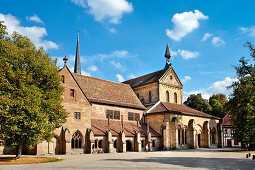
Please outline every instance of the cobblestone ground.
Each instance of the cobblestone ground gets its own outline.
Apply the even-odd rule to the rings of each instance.
[[[196,150],[168,151],[151,152],[145,153],[138,153],[133,152],[127,153],[105,154],[95,154],[91,155],[87,154],[71,155],[57,155],[55,156],[64,159],[63,161],[54,163],[50,163],[23,165],[4,165],[0,166],[0,169],[31,170],[52,170],[59,169],[63,170],[80,169],[255,169],[255,160],[247,159],[245,153],[220,152],[214,149],[198,149]]]

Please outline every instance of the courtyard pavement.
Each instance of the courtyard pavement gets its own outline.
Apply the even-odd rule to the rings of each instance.
[[[0,166],[0,169],[9,170],[9,169],[22,170],[53,170],[57,169],[66,170],[91,169],[156,169],[251,169],[255,170],[255,160],[247,159],[245,153],[220,152],[216,149],[198,149],[194,150],[179,150],[171,151],[145,152],[138,153],[136,152],[123,153],[107,154],[95,154],[61,155],[57,155],[53,157],[58,157],[65,160],[60,162],[50,163],[35,164],[17,165],[4,165]]]

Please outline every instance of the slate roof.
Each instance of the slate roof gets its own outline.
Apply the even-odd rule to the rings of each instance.
[[[130,86],[126,84],[114,82],[97,78],[86,76],[80,74],[72,73],[73,76],[90,102],[95,103],[107,104],[112,105],[130,107],[128,108],[133,108],[145,110],[145,108],[135,94]]]
[[[228,114],[223,118],[222,125],[223,126],[232,126],[231,119],[231,118],[230,114]]]
[[[185,105],[176,104],[167,102],[160,102],[156,103],[154,107],[153,107],[147,111],[147,114],[157,114],[169,112],[171,113],[185,115],[192,116],[203,117],[207,118],[220,119],[220,118],[207,114],[189,107]]]
[[[156,82],[158,82],[161,77],[162,77],[166,70],[162,69],[164,70],[161,70],[151,73],[135,78],[127,81],[125,81],[122,83],[128,84],[133,88]]]
[[[126,136],[130,137],[134,137],[137,130],[139,130],[142,137],[145,137],[146,135],[147,129],[147,125],[144,123],[140,123],[140,125],[138,128],[136,122],[124,122],[124,131]],[[108,130],[108,120],[102,120],[92,119],[91,122],[91,127],[94,133],[94,135],[106,135]],[[118,136],[122,129],[121,121],[110,120],[110,129],[112,133],[113,136]],[[151,134],[152,137],[161,137],[159,136],[161,135],[151,128],[149,128],[149,130]]]

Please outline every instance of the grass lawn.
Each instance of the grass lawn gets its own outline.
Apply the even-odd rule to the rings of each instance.
[[[5,165],[22,164],[30,164],[39,163],[56,162],[60,161],[63,159],[59,159],[51,157],[22,157],[18,159],[17,159],[13,157],[0,157],[0,165]]]

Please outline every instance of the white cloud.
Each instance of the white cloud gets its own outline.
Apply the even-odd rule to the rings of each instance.
[[[133,75],[135,74],[130,74],[127,76],[129,79],[133,79],[137,77],[138,76]]]
[[[88,12],[93,15],[96,21],[102,22],[105,20],[109,21],[111,23],[115,24],[119,24],[123,14],[132,12],[133,11],[133,7],[131,3],[126,0],[81,0],[71,0],[71,2],[86,9],[88,9]]]
[[[200,41],[205,41],[213,35],[209,33],[205,33],[203,37]]]
[[[32,21],[43,24],[43,22],[35,13],[34,15],[29,17],[27,16],[26,15],[26,20],[31,21]]]
[[[112,33],[116,33],[118,31],[114,28],[110,28],[109,31]]]
[[[198,10],[194,10],[194,12],[190,11],[188,12],[178,13],[174,14],[174,15],[171,20],[174,26],[172,30],[167,29],[166,32],[167,36],[172,39],[178,41],[182,40],[180,39],[182,38],[195,29],[199,27],[199,20],[203,20],[208,19],[208,16],[206,16],[201,12]]]
[[[122,82],[125,81],[124,77],[120,74],[116,74],[116,76],[118,80],[118,82]]]
[[[198,57],[200,53],[196,51],[192,52],[193,51],[183,50],[178,49],[178,53],[182,56],[182,58],[186,60],[194,58],[197,58]]]
[[[125,67],[119,62],[116,62],[112,60],[110,63],[117,69],[121,71],[125,71]]]
[[[98,71],[97,70],[97,66],[93,65],[89,67],[88,66],[88,70],[92,72]]]
[[[190,76],[186,76],[181,80],[183,84],[185,82],[192,79],[191,78]]]
[[[72,0],[70,1],[78,6],[85,8],[87,7],[85,0]]]
[[[211,86],[206,89],[201,89],[188,92],[183,92],[187,95],[196,94],[201,93],[203,98],[207,99],[214,94],[223,93],[221,94],[226,94],[228,97],[232,91],[232,89],[230,89],[226,88],[232,84],[232,82],[239,80],[237,78],[233,78],[227,77],[225,79],[221,81],[217,81],[212,84]]]
[[[211,43],[212,41],[212,43],[215,47],[224,46],[225,45],[225,41],[220,38],[222,37],[213,37]]]
[[[249,36],[254,37],[255,37],[255,26],[250,26],[252,27],[240,27],[240,29],[242,32],[243,33],[248,33]]]
[[[15,31],[23,35],[28,37],[36,46],[36,47],[43,46],[45,50],[50,49],[57,49],[58,47],[59,46],[55,43],[51,41],[44,40],[43,38],[46,36],[47,36],[47,32],[45,28],[43,27],[39,27],[35,26],[29,27],[22,26],[20,25],[20,21],[14,16],[10,14],[6,15],[0,13],[0,20],[3,21],[4,21],[4,25],[6,25],[8,34],[12,34],[14,30]]]
[[[83,71],[81,71],[81,74],[87,76],[91,76],[91,74],[87,72]]]

